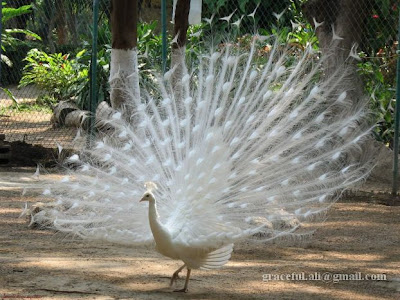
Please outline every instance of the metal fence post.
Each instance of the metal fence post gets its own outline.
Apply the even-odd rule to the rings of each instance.
[[[89,73],[90,79],[90,94],[89,98],[90,102],[90,112],[91,114],[89,124],[89,132],[87,144],[91,146],[93,138],[95,134],[95,119],[97,104],[96,93],[97,95],[97,51],[98,29],[99,7],[99,0],[93,0],[93,22],[92,47],[91,60],[90,75]]]
[[[396,97],[395,114],[394,143],[394,147],[393,152],[394,150],[393,167],[393,178],[392,195],[396,195],[398,190],[398,166],[399,144],[399,136],[400,114],[400,14],[399,12],[398,35],[398,44],[397,55],[398,53],[397,62],[397,69],[396,74],[397,72],[396,85]]]
[[[1,85],[2,72],[1,65],[2,59],[1,61],[2,49],[2,0],[0,0],[0,87]]]
[[[167,28],[166,30],[167,24],[167,18],[166,13],[167,15],[166,6],[166,0],[161,0],[161,7],[162,27],[162,70],[164,74],[166,71],[167,51]]]

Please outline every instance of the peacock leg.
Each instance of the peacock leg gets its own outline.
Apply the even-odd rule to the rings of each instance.
[[[184,293],[188,292],[188,285],[191,271],[192,270],[188,268],[187,270],[187,274],[185,282],[184,288],[179,290],[174,290],[174,292],[186,292]]]
[[[170,285],[171,287],[175,281],[179,278],[179,274],[183,269],[186,265],[184,263],[184,265],[174,272],[171,278]]]

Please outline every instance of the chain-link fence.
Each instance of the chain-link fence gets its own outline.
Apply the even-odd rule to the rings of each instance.
[[[79,90],[83,96],[88,87],[92,33],[92,1],[78,0],[74,1],[30,0],[20,0],[3,3],[3,32],[2,36],[3,52],[1,79],[1,85],[3,89],[0,93],[1,108],[0,115],[1,121],[0,130],[5,133],[7,141],[24,141],[30,144],[38,144],[48,147],[55,147],[57,143],[68,147],[76,134],[76,128],[65,122],[65,114],[73,109],[81,99],[76,98]],[[107,1],[102,1],[102,11],[99,24],[104,24],[105,29],[109,13]],[[99,42],[103,48],[109,41],[109,30],[104,30]],[[20,33],[13,33],[6,29],[18,29]]]
[[[88,109],[90,65],[93,30],[93,0],[19,0],[2,2],[2,45],[0,107],[0,133],[5,134],[6,141],[24,141],[30,144],[38,144],[48,147],[55,147],[57,143],[69,148],[77,132],[77,127],[85,123],[85,113],[70,115],[78,108],[84,111]],[[296,44],[301,47],[313,42],[317,48],[322,34],[345,33],[358,44],[359,70],[364,82],[366,92],[371,95],[371,106],[378,116],[377,139],[390,144],[393,137],[393,111],[395,95],[397,32],[399,12],[398,1],[390,0],[335,1],[327,0],[284,0],[280,1],[266,0],[245,0],[223,1],[203,0],[203,18],[214,16],[214,21],[232,15],[228,22],[221,21],[214,24],[214,31],[227,32],[235,30],[240,37],[258,31],[264,34],[278,33],[289,43]],[[138,49],[153,59],[141,63],[142,68],[155,67],[160,69],[162,47],[160,34],[161,2],[153,0],[139,0]],[[108,82],[110,57],[110,0],[100,0],[98,30],[97,76],[96,80],[97,102],[110,99]],[[193,47],[198,41],[202,25],[190,27],[188,44]],[[172,1],[167,2],[167,16],[172,14]],[[320,34],[315,34],[314,27],[323,21],[325,25],[319,25]],[[173,25],[168,22],[168,30],[171,34]]]

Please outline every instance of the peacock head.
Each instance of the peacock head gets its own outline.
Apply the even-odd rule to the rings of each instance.
[[[146,191],[143,195],[140,201],[139,202],[147,201],[150,202],[155,202],[155,198],[152,192],[153,190],[157,189],[157,185],[155,183],[151,182],[147,182],[145,183]]]
[[[150,192],[145,192],[140,201],[138,202],[145,202],[143,201],[154,202],[155,200],[154,195]]]

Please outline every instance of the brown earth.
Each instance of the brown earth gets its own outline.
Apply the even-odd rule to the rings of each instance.
[[[175,293],[168,287],[169,277],[180,266],[180,262],[170,260],[159,255],[151,248],[138,248],[67,238],[62,234],[44,230],[28,229],[26,220],[18,217],[26,201],[30,205],[41,199],[34,196],[21,197],[21,182],[32,181],[33,170],[5,169],[0,174],[0,299],[283,299],[400,299],[400,206],[389,206],[382,204],[391,197],[386,194],[359,193],[357,197],[345,197],[331,209],[328,219],[316,232],[312,239],[299,245],[285,246],[274,244],[248,245],[244,244],[237,246],[231,260],[224,268],[214,271],[194,270],[187,294]],[[299,280],[314,274],[325,276],[317,280]],[[379,276],[384,280],[365,280],[366,275]],[[345,276],[357,276],[364,280],[346,280]],[[182,287],[185,279],[179,279],[177,287]],[[268,276],[280,280],[263,281]],[[292,276],[292,280],[285,280],[287,276]],[[335,284],[332,276],[336,276]]]

